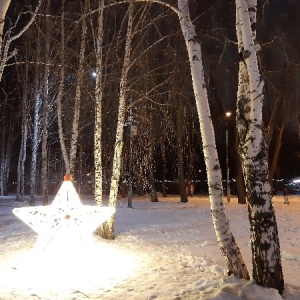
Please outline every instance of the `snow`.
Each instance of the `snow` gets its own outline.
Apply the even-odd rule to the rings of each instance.
[[[142,300],[147,299],[198,299],[233,300],[237,299],[258,300],[275,300],[280,299],[293,300],[300,299],[300,196],[289,196],[290,205],[284,204],[283,196],[274,197],[273,201],[277,220],[281,245],[283,269],[285,281],[285,292],[280,296],[276,290],[261,287],[250,281],[242,280],[226,274],[227,270],[225,262],[217,245],[211,218],[208,196],[191,196],[188,203],[179,203],[179,197],[159,198],[159,202],[150,202],[148,197],[133,197],[133,209],[127,208],[127,199],[119,199],[117,206],[117,214],[115,231],[116,239],[112,241],[107,241],[94,236],[88,248],[80,240],[68,241],[57,239],[57,245],[53,241],[43,253],[38,253],[33,247],[37,239],[37,234],[12,213],[13,207],[28,206],[28,201],[16,202],[14,196],[0,197],[0,299],[28,299],[32,300],[41,299],[130,299]],[[250,273],[251,273],[251,256],[247,205],[239,205],[234,197],[229,204],[224,198],[225,208],[232,231],[239,246]],[[81,200],[84,205],[93,205],[93,198],[82,196]]]

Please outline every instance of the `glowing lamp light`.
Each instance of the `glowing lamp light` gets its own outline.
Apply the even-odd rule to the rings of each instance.
[[[229,111],[228,110],[225,114],[225,115],[228,119],[230,117],[232,113]]]

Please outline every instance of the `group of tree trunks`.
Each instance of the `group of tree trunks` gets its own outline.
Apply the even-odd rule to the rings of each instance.
[[[49,152],[51,145],[59,145],[63,160],[64,173],[76,176],[82,173],[82,160],[85,152],[93,155],[88,164],[93,176],[95,200],[97,205],[102,205],[103,187],[109,182],[109,206],[116,207],[120,182],[135,180],[136,184],[147,189],[153,202],[158,201],[155,186],[155,158],[159,157],[162,180],[166,180],[168,161],[175,152],[177,159],[176,176],[180,183],[180,197],[182,202],[188,201],[185,183],[195,177],[197,158],[195,148],[202,149],[206,171],[213,224],[218,244],[226,261],[229,273],[249,280],[249,274],[233,235],[226,215],[223,200],[222,170],[216,144],[216,130],[213,125],[216,113],[213,101],[209,100],[212,95],[218,101],[224,113],[226,105],[215,90],[217,78],[206,66],[206,54],[201,47],[205,34],[201,35],[192,21],[189,5],[197,5],[184,0],[178,0],[176,4],[153,0],[131,0],[122,4],[112,1],[99,0],[96,6],[88,0],[83,1],[79,10],[62,0],[58,10],[47,0],[45,4],[39,3],[23,21],[25,25],[15,33],[16,23],[7,24],[5,17],[11,2],[0,0],[0,78],[5,89],[8,85],[3,77],[5,67],[14,57],[16,64],[8,67],[18,73],[20,86],[6,92],[1,115],[2,128],[1,133],[1,158],[0,187],[3,195],[9,172],[12,149],[17,137],[6,132],[15,126],[12,112],[8,110],[9,93],[21,95],[20,121],[19,128],[22,134],[19,144],[17,190],[17,200],[23,200],[27,157],[30,151],[30,205],[35,205],[37,169],[41,167],[42,192],[44,204],[48,204]],[[285,80],[269,115],[268,124],[263,123],[263,106],[265,102],[263,74],[258,62],[259,47],[256,36],[257,0],[235,0],[237,49],[234,57],[239,58],[238,67],[236,113],[236,127],[233,147],[239,155],[236,164],[239,176],[238,195],[242,202],[247,199],[251,232],[251,242],[253,269],[252,275],[255,282],[263,286],[276,288],[281,293],[284,289],[278,233],[275,214],[271,201],[272,181],[276,169],[282,137],[286,122],[283,116],[278,123],[278,113],[288,92]],[[107,222],[97,229],[97,233],[106,239],[114,239],[115,214]],[[14,42],[19,49],[19,53],[9,48]],[[269,166],[269,151],[271,147],[274,154]],[[219,60],[218,69],[227,45],[227,40]],[[292,67],[288,64],[283,72],[289,73]],[[127,163],[130,169],[126,177]],[[41,164],[38,156],[41,149]],[[209,90],[210,85],[214,87],[214,91]],[[28,152],[28,140],[31,144]],[[138,128],[138,135],[133,128]]]

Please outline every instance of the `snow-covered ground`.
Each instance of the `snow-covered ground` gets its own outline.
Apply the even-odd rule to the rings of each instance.
[[[126,199],[120,199],[117,206],[116,239],[111,242],[94,237],[88,247],[82,247],[79,240],[75,243],[60,241],[57,248],[49,244],[49,249],[40,254],[32,250],[38,235],[11,212],[14,207],[27,206],[29,201],[21,203],[15,201],[13,195],[0,198],[0,299],[58,300],[63,299],[112,299],[116,300],[171,299],[206,299],[231,300],[240,299],[255,300],[300,299],[300,196],[290,196],[290,205],[283,204],[283,196],[273,198],[278,223],[281,246],[283,268],[286,286],[284,294],[280,296],[277,291],[260,287],[251,282],[227,276],[225,262],[217,245],[211,219],[208,198],[195,196],[186,203],[180,203],[178,197],[159,198],[159,203],[151,203],[148,198],[133,198],[133,209],[127,208]],[[249,224],[247,214],[247,206],[238,204],[236,199],[232,199],[231,203],[224,202],[233,233],[236,239],[248,268],[251,273],[251,256],[249,236]],[[82,204],[93,204],[92,198],[81,197]]]

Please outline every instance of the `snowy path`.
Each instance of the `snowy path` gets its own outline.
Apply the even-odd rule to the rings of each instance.
[[[24,260],[28,259],[37,236],[32,230],[12,214],[12,207],[21,204],[8,197],[2,197],[0,203],[0,299],[10,300],[17,299],[49,299],[53,300],[72,299],[132,299],[136,300],[151,299],[230,299],[273,300],[282,299],[276,291],[262,288],[251,283],[225,276],[226,268],[224,260],[216,243],[211,219],[208,199],[204,197],[189,198],[189,203],[179,203],[177,198],[160,198],[158,203],[151,203],[145,198],[133,198],[133,209],[127,209],[126,198],[119,201],[117,209],[116,239],[111,241],[96,240],[95,248],[86,254],[81,251],[75,260],[56,258],[41,260],[37,266],[24,267]],[[282,197],[274,198],[274,203],[279,229],[284,273],[287,286],[283,299],[292,300],[300,299],[300,292],[290,286],[300,286],[300,197],[290,198],[291,205],[284,205]],[[246,205],[238,205],[234,199],[230,204],[226,204],[226,211],[235,237],[250,271],[251,265],[251,257]],[[91,204],[91,200],[83,199],[83,204]]]

